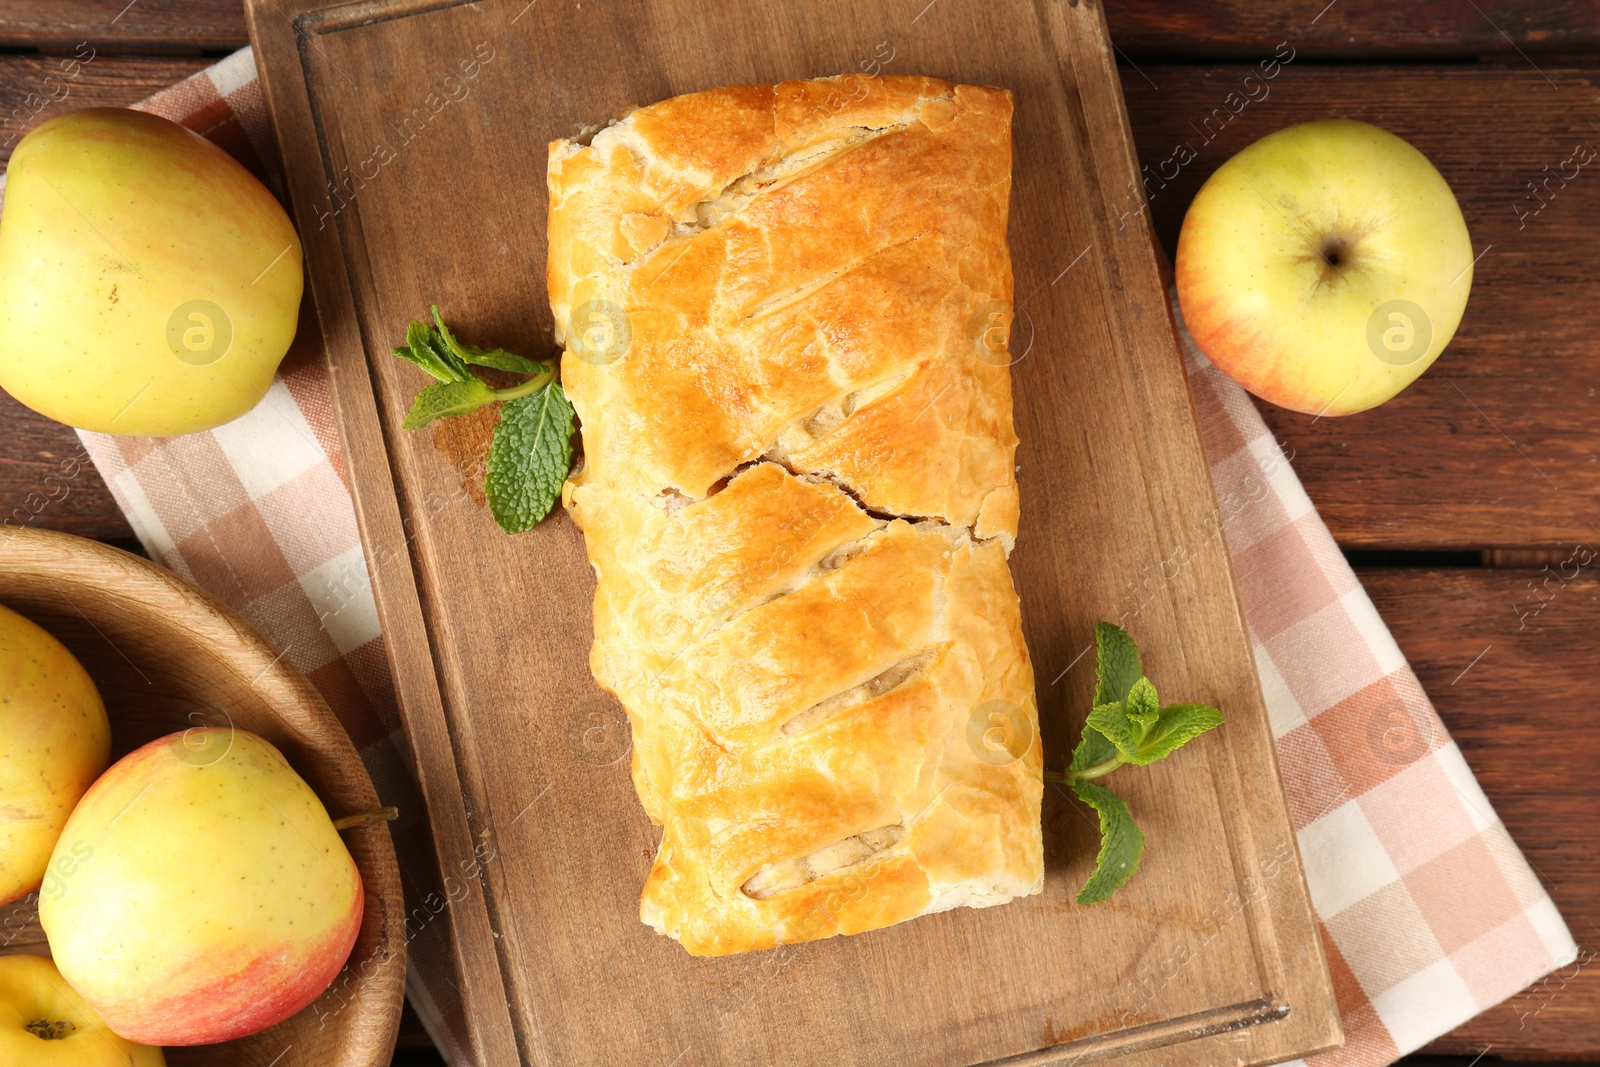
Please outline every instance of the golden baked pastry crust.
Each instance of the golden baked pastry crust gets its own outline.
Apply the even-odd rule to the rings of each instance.
[[[998,903],[1042,888],[1041,762],[1033,679],[1006,557],[1016,533],[1015,439],[1004,332],[1013,288],[1005,235],[1010,183],[1010,94],[922,78],[886,77],[739,86],[675,98],[636,111],[582,143],[551,144],[549,294],[565,351],[561,377],[582,422],[585,461],[564,492],[598,575],[592,670],[631,714],[636,791],[664,836],[640,903],[642,919],[698,954],[721,954],[877,928],[935,910]]]

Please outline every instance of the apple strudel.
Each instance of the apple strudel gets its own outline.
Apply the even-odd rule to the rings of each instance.
[[[562,381],[581,420],[585,461],[563,492],[596,571],[592,672],[630,714],[635,790],[663,836],[642,894],[641,919],[697,954],[723,954],[879,928],[930,912],[996,904],[1042,889],[1041,760],[1033,677],[1007,559],[1018,524],[1011,389],[1004,328],[1011,318],[1012,278],[1006,236],[1010,183],[1010,93],[916,77],[845,78],[709,90],[638,109],[589,138],[550,145],[548,288],[563,354]]]

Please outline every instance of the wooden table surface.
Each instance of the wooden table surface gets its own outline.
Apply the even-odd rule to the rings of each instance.
[[[1600,148],[1600,0],[1223,0],[1211,3],[1105,0],[1158,234],[1170,253],[1184,210],[1200,183],[1231,154],[1269,131],[1308,118],[1341,115],[1373,121],[1411,140],[1437,164],[1457,194],[1481,259],[1461,330],[1440,362],[1399,398],[1359,417],[1317,419],[1261,405],[1266,418],[1508,827],[1547,886],[1582,948],[1580,964],[1467,1023],[1424,1050],[1434,1056],[1600,1061],[1600,934],[1600,717],[1589,706],[1600,627],[1600,579],[1591,560],[1600,541],[1600,408],[1600,274],[1589,263],[1600,206],[1600,175],[1550,178],[1578,145]],[[0,0],[0,163],[30,126],[73,107],[130,104],[247,44],[240,0]],[[0,393],[0,514],[136,549],[132,533],[99,477],[88,467],[35,519],[26,502],[79,446],[73,432],[33,414]],[[439,1064],[421,1029],[408,1013],[396,1064]],[[64,92],[43,82],[62,56],[92,52]],[[1283,66],[1270,84],[1243,80],[1275,54]]]

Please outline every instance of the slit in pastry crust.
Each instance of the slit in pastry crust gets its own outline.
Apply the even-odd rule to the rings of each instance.
[[[927,669],[941,650],[941,645],[921,650],[899,661],[866,681],[823,700],[790,718],[780,729],[786,735],[801,733],[845,711],[874,699],[906,683]]]
[[[692,221],[679,222],[673,236],[691,235],[714,227],[727,217],[740,212],[759,195],[774,191],[820,168],[877,137],[906,127],[905,122],[881,127],[851,127],[840,130],[833,136],[797,149],[781,149],[776,158],[728,184],[717,196],[696,203],[691,210]]]
[[[646,223],[643,216],[631,223],[639,232],[626,235],[635,254],[624,266],[635,266],[670,243],[691,239],[717,227],[726,219],[741,213],[758,197],[777,190],[821,168],[878,137],[907,128],[908,123],[897,123],[879,127],[861,126],[842,129],[834,136],[797,147],[781,146],[772,159],[733,180],[714,195],[694,203],[671,222],[658,215]],[[604,129],[590,135],[590,143]]]
[[[883,531],[884,525],[878,527],[859,537],[853,538],[835,546],[813,565],[798,572],[791,579],[781,586],[741,604],[730,604],[712,626],[679,654],[679,656],[708,641],[748,613],[802,589],[818,576],[841,567],[862,553]]]
[[[903,825],[895,824],[863,832],[798,858],[764,865],[741,886],[741,891],[751,899],[762,900],[799,887],[848,867],[854,866],[893,846],[905,837],[906,831]]]
[[[763,457],[789,467],[789,456],[792,451],[810,444],[836,429],[852,416],[888,394],[912,376],[908,373],[901,373],[866,385],[837,397],[781,430]]]

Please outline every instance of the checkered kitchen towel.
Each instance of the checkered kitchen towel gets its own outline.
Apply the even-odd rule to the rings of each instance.
[[[1577,948],[1557,911],[1509,837],[1278,447],[1242,390],[1209,364],[1185,335],[1187,362],[1311,891],[1332,969],[1348,1044],[1314,1059],[1319,1064],[1379,1065],[1392,1061],[1576,958]],[[317,332],[308,320],[270,393],[252,413],[215,431],[161,441],[83,434],[84,443],[150,554],[244,613],[320,687],[362,750],[381,795],[416,812],[385,655],[347,487]],[[269,178],[276,154],[251,53],[243,51],[141,105],[194,128]],[[412,943],[411,1002],[453,1063],[466,1064],[458,998],[452,992],[440,924],[431,924]],[[412,891],[433,881],[422,821],[415,816],[395,832]]]

